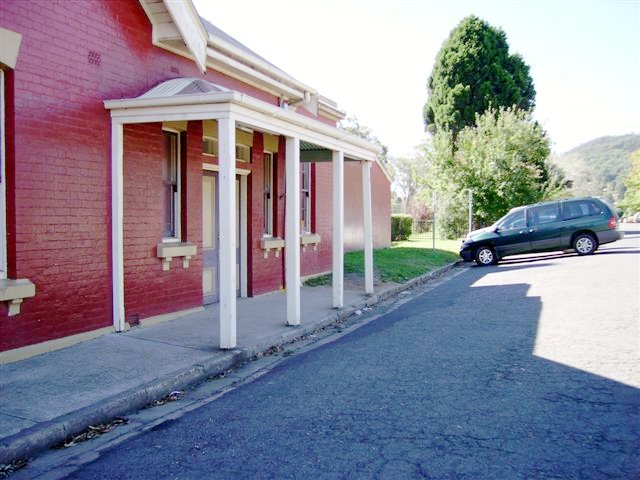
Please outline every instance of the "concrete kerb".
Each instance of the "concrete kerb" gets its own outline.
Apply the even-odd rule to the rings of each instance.
[[[59,444],[92,425],[104,423],[138,410],[176,390],[188,388],[235,367],[242,365],[256,355],[267,352],[272,348],[287,345],[346,319],[365,307],[372,306],[400,293],[425,283],[445,273],[461,263],[457,261],[402,284],[396,285],[381,293],[372,295],[348,307],[336,310],[312,325],[304,325],[293,327],[285,333],[266,337],[254,345],[225,352],[222,356],[218,353],[202,362],[164,376],[150,382],[47,422],[43,422],[2,440],[0,444],[0,464],[8,464],[19,459],[23,459]]]
[[[113,396],[94,404],[49,421],[43,422],[4,439],[0,445],[0,464],[7,464],[19,459],[27,458],[39,452],[60,444],[70,437],[84,430],[89,426],[107,422],[119,417],[140,409],[175,390],[183,389],[223,372],[244,361],[240,350],[213,357],[204,362],[199,363]]]

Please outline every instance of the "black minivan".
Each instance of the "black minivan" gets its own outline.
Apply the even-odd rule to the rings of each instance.
[[[514,208],[490,227],[470,232],[464,240],[460,252],[461,257],[466,261],[475,260],[478,265],[492,265],[509,255],[559,250],[573,249],[580,255],[590,255],[602,244],[613,242],[623,237],[623,233],[619,231],[618,217],[615,211],[605,202],[597,198],[586,197],[546,202]]]

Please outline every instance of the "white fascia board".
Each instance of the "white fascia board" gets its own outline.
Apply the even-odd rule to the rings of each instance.
[[[22,38],[22,35],[16,32],[0,27],[0,62],[12,69],[15,69]]]
[[[274,77],[273,80],[298,92],[302,92],[302,96],[304,96],[304,92],[308,92],[313,95],[318,93],[313,88],[294,78],[285,72],[259,58],[249,53],[210,33],[209,34],[209,45],[214,48],[209,48],[208,51],[215,49],[234,56],[244,61],[253,72],[258,69]],[[230,59],[226,55],[225,58]]]
[[[168,0],[164,0],[164,4],[185,43],[193,55],[195,61],[202,72],[206,72],[207,44],[208,34],[201,23],[200,18],[196,10],[191,1],[180,2]]]
[[[240,98],[243,94],[233,91],[227,92],[214,92],[203,94],[182,95],[178,96],[159,98],[143,98],[123,99],[107,100],[103,102],[106,109],[111,110],[129,109],[136,108],[153,107],[203,105],[214,105],[232,102],[236,99]]]
[[[346,114],[342,111],[335,107],[329,104],[325,103],[321,100],[319,104],[319,109],[322,114],[326,117],[336,121],[346,119]]]
[[[288,111],[241,93],[233,91],[193,95],[184,95],[175,97],[109,100],[104,102],[105,108],[111,110],[111,117],[123,123],[138,123],[183,120],[201,120],[227,117],[231,113],[241,122],[258,128],[270,133],[293,136],[332,150],[342,151],[348,157],[374,162],[381,148],[365,140],[313,119]]]
[[[207,48],[207,66],[215,70],[272,94],[278,96],[284,96],[291,99],[300,99],[304,97],[304,92],[290,87],[246,65],[210,48]]]

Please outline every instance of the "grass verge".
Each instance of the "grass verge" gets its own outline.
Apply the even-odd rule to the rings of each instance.
[[[394,242],[390,248],[380,249],[374,249],[374,272],[377,277],[386,282],[402,283],[457,260],[460,243],[458,240],[436,240],[436,250],[432,248],[432,241],[420,240],[409,240],[400,242]],[[355,251],[344,254],[344,268],[345,274],[355,274],[364,275],[364,251]],[[305,281],[305,285],[312,286],[331,285],[331,275],[325,275]]]

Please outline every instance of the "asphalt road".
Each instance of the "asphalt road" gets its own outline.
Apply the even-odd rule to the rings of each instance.
[[[593,257],[559,254],[519,257],[492,267],[469,267],[430,291],[414,297],[358,329],[333,341],[282,359],[262,375],[191,412],[118,444],[68,476],[73,479],[223,479],[284,478],[371,479],[623,479],[640,478],[640,337],[640,228],[626,226],[626,240],[601,248]]]

